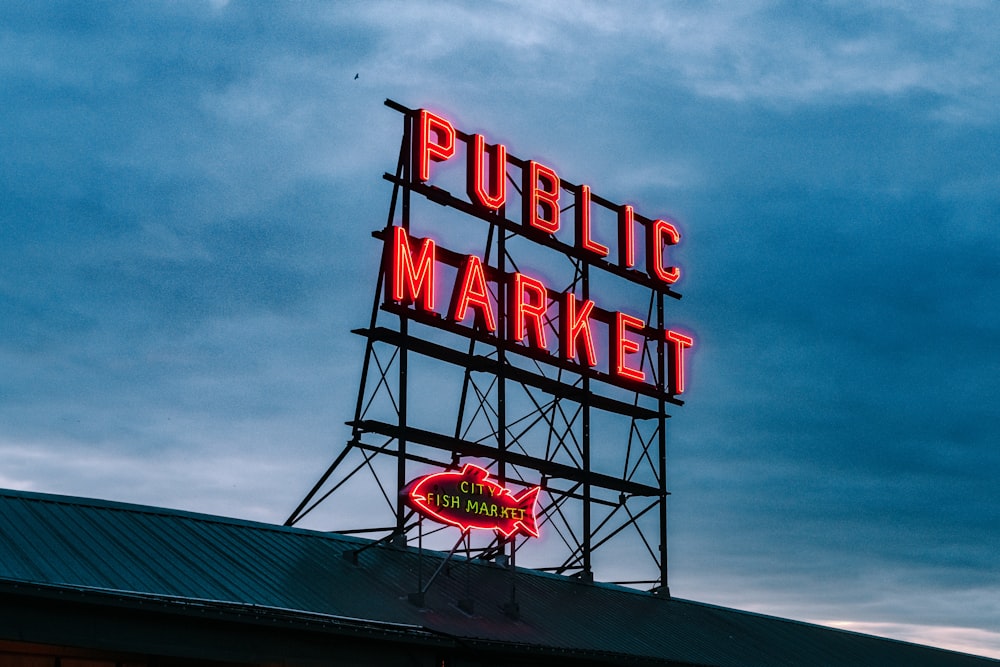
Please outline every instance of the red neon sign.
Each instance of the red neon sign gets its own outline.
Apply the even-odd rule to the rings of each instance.
[[[431,180],[430,162],[446,162],[458,154],[457,146],[459,141],[466,143],[466,187],[470,203],[491,211],[498,211],[507,202],[506,169],[511,162],[504,144],[488,145],[482,134],[463,135],[444,117],[422,109],[416,112],[411,150],[416,180],[423,183]],[[592,236],[591,206],[592,194],[589,185],[573,186],[562,181],[554,169],[535,161],[512,160],[521,167],[521,226],[554,235],[560,231],[560,194],[562,189],[573,190],[575,211],[575,246],[602,259],[611,256],[610,248]],[[633,269],[636,264],[636,245],[645,242],[647,276],[668,287],[678,281],[681,272],[678,267],[664,265],[663,247],[680,244],[681,233],[674,224],[662,219],[651,219],[638,216],[631,205],[617,206],[617,265],[623,269]],[[638,223],[645,228],[645,236],[637,234],[633,226]]]
[[[507,349],[543,360],[547,354],[560,364],[578,365],[586,374],[630,389],[639,384],[674,397],[685,391],[685,357],[694,344],[693,338],[615,309],[598,306],[586,292],[581,299],[576,289],[556,290],[518,268],[502,274],[483,257],[457,254],[435,244],[433,240],[410,237],[408,230],[393,226],[385,237],[385,302],[407,308],[424,317],[427,324],[475,335],[487,334],[512,345]],[[639,216],[632,205],[615,204],[593,194],[589,185],[563,182],[555,170],[539,162],[510,156],[504,143],[489,144],[484,135],[462,133],[445,117],[421,108],[411,114],[411,180],[437,189],[438,198],[454,197],[432,183],[431,162],[464,162],[467,201],[456,202],[455,207],[481,217],[487,214],[507,230],[630,280],[671,294],[683,271],[671,261],[671,250],[681,242],[681,232],[671,220]],[[439,264],[455,277],[449,299],[438,298]],[[508,195],[520,200],[520,222],[507,219]],[[573,207],[573,229],[561,230],[560,213]],[[507,188],[508,170],[519,171],[521,188]],[[667,366],[661,373],[651,352],[664,356]],[[564,189],[574,202],[561,210],[560,197]],[[571,245],[564,240],[571,234],[575,237]]]
[[[457,526],[464,532],[474,529],[493,530],[508,537],[518,533],[533,537],[539,537],[536,516],[536,500],[541,487],[537,486],[531,487],[516,496],[509,490],[491,479],[488,470],[470,463],[465,465],[461,471],[440,472],[418,478],[406,486],[401,492],[409,505],[424,516],[445,524]]]
[[[497,304],[488,284],[498,278],[488,278],[482,259],[475,255],[466,255],[459,267],[445,319],[461,325],[472,310],[474,326],[489,333],[547,354],[557,355],[567,361],[593,368],[600,363],[594,341],[594,325],[596,321],[606,328],[609,347],[607,373],[616,380],[645,383],[647,374],[642,370],[644,345],[653,345],[647,323],[640,318],[618,311],[610,311],[602,321],[596,314],[597,306],[593,300],[578,301],[571,290],[551,297],[545,284],[538,279],[519,273],[509,274],[504,303]],[[416,246],[402,227],[392,227],[388,284],[387,300],[433,313],[435,301],[435,245],[428,238]],[[674,396],[684,391],[684,355],[693,345],[693,338],[671,331],[662,331],[663,339],[671,344],[668,351],[671,377],[667,387]],[[550,351],[546,330],[548,322],[558,322],[558,349]],[[498,309],[501,305],[507,315],[506,331],[498,331]]]

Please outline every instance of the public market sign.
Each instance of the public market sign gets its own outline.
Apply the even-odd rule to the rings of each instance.
[[[638,314],[602,307],[589,298],[578,298],[573,291],[554,291],[527,267],[501,272],[482,257],[449,251],[432,238],[418,238],[400,225],[379,233],[384,243],[385,307],[428,324],[472,338],[499,341],[506,349],[610,384],[677,402],[675,397],[685,391],[685,354],[694,344],[691,336],[673,327],[651,323]],[[416,110],[410,133],[409,181],[418,193],[499,226],[505,233],[512,233],[669,296],[680,297],[673,289],[683,271],[669,259],[669,250],[681,242],[681,233],[675,223],[663,218],[649,218],[638,214],[630,204],[615,204],[594,194],[588,185],[568,183],[544,163],[512,157],[502,143],[488,144],[483,135],[462,133],[445,117],[424,109]],[[465,169],[465,197],[456,196],[436,184],[437,171],[446,165]],[[644,351],[660,344],[666,345],[666,367],[658,374],[643,366]],[[508,219],[508,208],[520,209],[520,221]],[[572,207],[572,220],[567,224],[562,215]],[[445,282],[451,282],[449,295],[441,295]],[[507,170],[520,171],[520,179],[511,178]]]

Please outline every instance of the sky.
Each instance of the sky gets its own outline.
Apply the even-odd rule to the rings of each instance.
[[[1000,262],[1000,7],[991,2],[595,2],[296,2],[3,3],[0,15],[0,486],[162,506],[281,523],[348,438],[364,348],[350,330],[367,324],[380,249],[369,233],[384,224],[401,130],[400,116],[382,101],[441,110],[463,130],[483,132],[519,156],[539,159],[609,199],[670,216],[682,229],[679,319],[696,336],[684,404],[670,419],[670,589],[678,597],[1000,657]]]

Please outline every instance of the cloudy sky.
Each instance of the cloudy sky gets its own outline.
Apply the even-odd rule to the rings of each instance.
[[[283,521],[345,440],[361,369],[362,342],[348,331],[366,324],[380,248],[369,233],[384,223],[401,124],[383,99],[444,111],[459,127],[504,141],[515,155],[545,160],[570,181],[590,183],[596,193],[678,221],[684,232],[680,319],[698,337],[685,404],[670,422],[671,593],[680,597],[1000,656],[1000,229],[1000,7],[991,2],[816,2],[649,2],[365,2],[264,4],[231,2],[3,3],[0,17],[0,486],[167,506],[274,522]]]

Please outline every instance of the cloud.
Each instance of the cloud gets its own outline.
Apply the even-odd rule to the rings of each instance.
[[[385,223],[390,189],[380,176],[395,167],[402,123],[382,99],[439,109],[465,130],[485,132],[520,157],[540,159],[603,196],[678,220],[684,297],[668,315],[695,333],[687,404],[670,420],[671,586],[680,595],[793,616],[859,624],[896,623],[902,633],[961,627],[949,636],[990,645],[997,511],[998,357],[998,175],[996,13],[987,3],[937,3],[917,11],[902,3],[743,3],[738,6],[638,3],[627,12],[600,2],[543,4],[511,1],[489,7],[469,2],[332,4],[152,3],[128,7],[11,5],[1,9],[0,256],[0,448],[8,462],[2,483],[23,488],[109,497],[280,521],[337,452],[353,409],[363,346],[348,330],[368,323],[380,250],[368,233]]]
[[[206,431],[207,424],[178,415],[176,423],[164,415],[153,425],[160,439],[166,431],[176,430],[176,439],[187,442],[183,450],[167,447],[146,450],[140,447],[97,446],[82,443],[74,436],[60,442],[50,436],[43,440],[20,439],[0,441],[0,451],[6,463],[0,482],[4,487],[66,495],[122,501],[277,523],[281,523],[294,507],[292,498],[282,498],[282,489],[289,485],[303,488],[314,481],[289,446],[289,438],[295,434],[295,425],[287,424],[278,431],[273,430],[273,420],[231,425],[223,432]],[[266,448],[284,450],[284,457],[267,457]],[[147,442],[148,431],[134,434],[134,442]]]
[[[1000,633],[972,628],[931,626],[912,624],[880,623],[868,623],[852,621],[820,620],[813,622],[855,632],[895,638],[904,641],[941,647],[951,650],[997,658],[1000,657]]]

